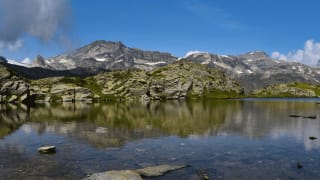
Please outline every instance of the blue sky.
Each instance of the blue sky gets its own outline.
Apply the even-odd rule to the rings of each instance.
[[[192,50],[206,51],[221,54],[238,54],[255,50],[263,50],[270,54],[283,59],[297,58],[294,60],[309,63],[315,61],[320,53],[320,33],[319,12],[320,1],[314,0],[305,1],[273,0],[197,0],[107,0],[70,0],[69,5],[71,12],[66,14],[68,26],[63,33],[64,41],[58,40],[62,38],[55,38],[56,32],[52,39],[45,41],[40,40],[36,35],[27,31],[19,37],[23,43],[17,48],[13,48],[3,47],[0,51],[6,57],[19,60],[28,57],[32,59],[38,54],[48,57],[63,53],[71,49],[80,47],[95,40],[104,39],[104,40],[121,41],[129,47],[135,47],[147,50],[155,50],[168,52],[180,57]],[[308,43],[312,45],[312,52],[306,53]],[[299,56],[299,50],[303,51],[302,55]]]

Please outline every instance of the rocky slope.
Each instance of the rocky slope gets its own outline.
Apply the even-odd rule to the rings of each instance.
[[[0,103],[7,102],[22,102],[27,103],[31,100],[30,97],[30,93],[28,81],[22,78],[13,72],[2,65],[0,63]]]
[[[261,89],[254,90],[250,95],[250,97],[320,97],[320,85],[315,85],[304,83],[291,83],[287,84],[274,84]]]
[[[25,98],[43,102],[66,102],[83,101],[104,100],[139,100],[143,101],[169,99],[202,98],[234,98],[243,96],[243,89],[233,80],[225,76],[223,72],[189,61],[181,61],[159,68],[152,71],[137,70],[122,70],[105,73],[83,79],[81,78],[56,77],[30,81],[25,81],[13,76],[4,66],[1,78],[6,80],[1,80],[2,87],[1,92],[5,97],[3,101],[8,102],[23,102]]]
[[[177,60],[177,58],[168,53],[163,53],[155,51],[145,51],[138,49],[126,47],[123,43],[119,42],[113,42],[101,40],[92,43],[74,51],[74,52],[67,54],[61,55],[47,59],[40,56],[34,61],[33,66],[38,67],[46,68],[54,70],[69,70],[79,68],[87,68],[95,72],[102,70],[129,69],[136,68],[147,70],[150,70],[156,67],[162,66],[173,62]]]
[[[236,56],[218,55],[206,53],[198,53],[190,55],[185,58],[206,65],[210,67],[214,67],[218,68],[223,71],[229,76],[233,78],[238,82],[248,91],[265,87],[272,84],[284,83],[301,82],[305,82],[313,84],[318,84],[320,81],[320,70],[300,63],[290,62],[283,61],[271,59],[266,53],[260,51],[256,51]]]
[[[102,89],[102,94],[114,97],[114,96],[118,96],[127,98],[131,98],[135,97],[149,99],[183,99],[188,97],[193,98],[207,97],[216,98],[229,98],[240,97],[244,90],[234,81],[224,75],[221,71],[214,69],[205,67],[205,66],[189,61],[185,61],[183,60],[167,66],[161,67],[149,72],[141,70],[129,71],[123,71],[101,74],[94,77],[92,81],[97,83]]]

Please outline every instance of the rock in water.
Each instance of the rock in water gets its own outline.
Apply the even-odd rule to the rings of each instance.
[[[316,140],[317,138],[312,136],[308,138],[311,140]]]
[[[54,146],[46,146],[38,148],[38,152],[43,153],[55,153],[56,151],[56,147]]]
[[[85,180],[142,180],[142,179],[138,172],[137,172],[133,170],[124,170],[120,171],[108,171],[106,172],[93,174],[86,178],[83,179]]]
[[[160,165],[158,166],[148,167],[146,168],[134,170],[126,170],[114,171],[110,171],[99,173],[95,173],[83,179],[85,180],[142,180],[141,176],[148,177],[154,177],[164,175],[165,173],[187,167],[186,165]]]
[[[148,167],[141,169],[137,169],[136,171],[141,175],[147,177],[154,177],[163,175],[168,172],[184,168],[187,166],[185,165],[160,165],[158,166]]]
[[[303,168],[302,164],[299,162],[297,162],[297,168],[299,169]]]

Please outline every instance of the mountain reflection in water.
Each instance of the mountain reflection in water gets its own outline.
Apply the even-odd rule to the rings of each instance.
[[[204,140],[203,149],[214,142],[210,138],[226,137],[225,145],[216,143],[212,144],[218,152],[220,146],[227,148],[229,138],[231,143],[241,143],[234,140],[240,138],[242,144],[263,142],[267,146],[273,146],[275,141],[289,138],[285,152],[301,143],[306,151],[319,150],[320,141],[312,141],[308,138],[312,136],[320,138],[320,105],[312,101],[282,101],[276,100],[272,101],[256,100],[219,100],[217,101],[205,101],[189,102],[183,101],[153,102],[149,104],[118,103],[98,104],[85,104],[85,103],[54,105],[45,104],[34,107],[29,107],[22,105],[0,105],[0,153],[9,153],[1,155],[0,166],[4,168],[6,160],[15,165],[14,160],[19,161],[24,158],[30,158],[35,156],[30,147],[34,149],[42,144],[46,140],[63,144],[66,138],[71,139],[73,146],[89,145],[92,149],[86,153],[92,155],[102,151],[122,148],[128,146],[139,146],[141,141],[146,141],[152,144],[159,141],[167,145],[167,149],[179,139],[199,140],[198,144]],[[292,118],[288,116],[294,114],[305,116],[315,115],[318,119]],[[58,171],[68,179],[73,179],[77,175]],[[3,159],[5,155],[14,155],[14,159]],[[7,169],[0,171],[0,175],[11,172]],[[23,137],[29,137],[30,141],[22,141]],[[230,166],[226,160],[222,166]],[[113,164],[110,168],[114,167],[125,168]],[[244,144],[244,151],[248,148]],[[121,158],[126,159],[122,153]],[[194,158],[191,162],[197,162]],[[229,177],[226,173],[223,177]],[[196,147],[201,149],[200,144]],[[277,143],[277,147],[282,145]],[[236,148],[242,149],[238,145]],[[133,168],[128,163],[128,167]],[[159,160],[161,156],[159,151]]]

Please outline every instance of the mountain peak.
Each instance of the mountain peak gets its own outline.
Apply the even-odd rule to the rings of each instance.
[[[101,40],[97,40],[89,44],[89,46],[101,46],[112,45],[120,47],[125,47],[125,45],[120,41],[111,41]]]
[[[244,54],[239,55],[240,58],[251,59],[265,59],[269,58],[269,56],[266,52],[262,51],[251,51],[253,52],[249,52]]]

